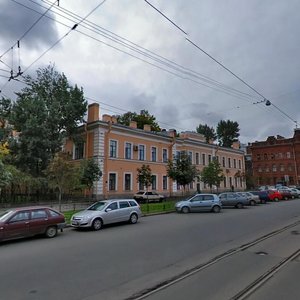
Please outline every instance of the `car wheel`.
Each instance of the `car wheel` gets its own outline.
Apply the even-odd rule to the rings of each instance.
[[[219,213],[221,209],[220,207],[216,205],[216,206],[213,207],[212,210],[214,213]]]
[[[134,224],[136,224],[138,220],[138,215],[134,213],[130,216],[129,223]]]
[[[96,231],[101,229],[103,224],[102,225],[102,220],[98,218],[94,220],[92,224],[92,226],[93,230],[94,230]]]
[[[250,206],[252,206],[256,205],[256,202],[254,200],[250,200]]]
[[[266,200],[261,200],[261,204],[266,204]]]
[[[284,200],[288,200],[288,197],[286,196],[285,195]]]
[[[49,226],[46,230],[45,235],[47,236],[45,237],[51,238],[55,237],[57,234],[57,227],[55,226]]]
[[[189,207],[185,206],[183,208],[182,206],[181,212],[184,213],[189,213],[190,211]]]
[[[243,208],[243,204],[241,203],[237,203],[236,206],[236,208],[241,209]]]
[[[279,200],[276,196],[274,199],[275,202],[278,202]]]

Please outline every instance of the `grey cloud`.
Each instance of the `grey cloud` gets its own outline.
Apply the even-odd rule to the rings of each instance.
[[[46,10],[39,6],[34,5],[24,1],[16,1],[22,4],[21,5],[12,1],[1,0],[0,19],[0,32],[2,48],[8,48],[14,44],[37,20]],[[28,49],[38,49],[43,46],[53,44],[58,38],[57,32],[54,21],[47,18],[43,17],[24,38],[21,42],[21,47],[24,46]],[[46,14],[53,17],[53,13],[49,12]],[[26,8],[22,5],[25,5],[32,9],[32,10]],[[31,11],[36,10],[37,12]]]

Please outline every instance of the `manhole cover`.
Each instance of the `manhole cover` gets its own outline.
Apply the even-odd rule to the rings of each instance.
[[[261,251],[255,253],[262,256],[269,254],[268,253]]]

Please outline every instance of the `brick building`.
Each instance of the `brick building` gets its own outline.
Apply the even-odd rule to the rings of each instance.
[[[104,114],[101,121],[99,117],[100,109],[98,104],[89,104],[87,124],[79,127],[78,131],[83,137],[82,142],[76,143],[70,140],[66,142],[65,150],[71,154],[74,160],[93,157],[98,163],[103,174],[100,180],[95,184],[93,194],[99,198],[122,197],[130,197],[136,192],[143,189],[137,181],[137,169],[144,164],[150,165],[153,176],[151,189],[165,195],[180,194],[180,187],[168,177],[166,168],[168,159],[172,158],[182,151],[186,151],[190,156],[193,164],[201,171],[214,157],[218,159],[224,171],[225,179],[221,185],[220,190],[230,189],[232,185],[237,190],[243,190],[245,186],[244,177],[244,153],[235,144],[235,148],[225,148],[206,143],[203,135],[192,132],[183,132],[178,136],[175,130],[152,132],[149,125],[145,125],[143,130],[137,128],[136,122],[131,122],[130,127],[118,124],[116,118]],[[194,182],[189,187],[192,193],[205,190],[205,185],[196,177]]]
[[[288,185],[299,185],[300,181],[300,129],[296,128],[294,131],[294,136],[291,138],[285,138],[281,136],[269,136],[265,141],[255,142],[248,145],[247,149],[247,153],[251,156],[253,177],[257,186],[264,185],[274,185],[278,183],[282,183]]]

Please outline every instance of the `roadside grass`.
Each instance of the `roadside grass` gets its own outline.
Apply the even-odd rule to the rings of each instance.
[[[166,212],[170,212],[175,211],[175,202],[173,201],[164,201],[166,202],[155,203],[151,202],[147,204],[147,203],[140,204],[142,213],[146,215],[148,214],[155,213]],[[72,215],[81,210],[71,210],[69,211],[65,211],[63,212],[67,224],[70,224],[70,222]]]
[[[162,212],[170,212],[175,211],[175,202],[173,201],[164,201],[166,202],[154,203],[153,202],[140,204],[141,208],[143,214],[157,213]]]

